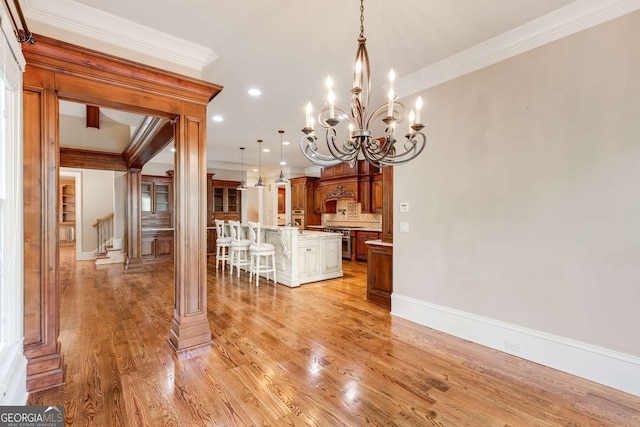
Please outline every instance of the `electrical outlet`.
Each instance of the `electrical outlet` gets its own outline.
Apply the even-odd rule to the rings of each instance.
[[[521,350],[520,344],[517,342],[512,341],[508,340],[505,340],[505,348],[508,350],[515,352],[520,352]]]

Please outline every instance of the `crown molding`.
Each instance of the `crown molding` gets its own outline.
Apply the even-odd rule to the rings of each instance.
[[[213,61],[217,59],[217,55],[209,48],[167,34],[71,0],[25,0],[23,6],[25,14],[28,19],[40,22],[54,27],[59,28],[139,53],[155,57],[202,73],[203,69]]]
[[[398,79],[395,84],[399,97],[406,97],[486,67],[549,43],[640,9],[640,0],[578,0],[563,7],[436,63]]]

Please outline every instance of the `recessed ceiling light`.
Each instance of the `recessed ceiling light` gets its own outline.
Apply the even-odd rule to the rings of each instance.
[[[284,141],[283,140],[282,145],[290,145],[290,142],[288,141]]]
[[[255,88],[252,88],[248,90],[249,95],[256,97],[261,95],[261,91],[259,89]]]
[[[214,115],[213,117],[212,115],[212,120],[216,122],[221,122],[225,119],[221,116],[219,115]]]
[[[259,171],[256,167],[255,169],[254,167],[253,172],[259,172]]]
[[[175,147],[171,147],[170,151],[172,152],[176,152],[176,148]]]
[[[286,161],[281,161],[280,164],[282,166],[286,165]]]
[[[262,151],[266,153],[270,152],[270,149],[268,148],[264,148]]]

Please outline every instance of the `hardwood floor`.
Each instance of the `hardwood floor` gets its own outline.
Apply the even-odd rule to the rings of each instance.
[[[95,267],[91,261],[74,263],[71,252],[62,248],[60,266],[61,300],[61,342],[67,369],[65,386],[30,395],[28,405],[64,405],[66,425],[91,426],[223,426],[287,425],[348,426],[375,425],[422,426],[640,426],[640,398],[461,340],[397,318],[366,300],[366,264],[348,262],[344,263],[345,277],[291,289],[262,282],[258,288],[248,283],[248,278],[216,272],[214,262],[210,262],[208,280],[208,316],[213,334],[213,345],[176,356],[168,343],[169,325],[173,310],[173,270],[171,264],[148,265],[149,273],[122,275],[122,265]]]

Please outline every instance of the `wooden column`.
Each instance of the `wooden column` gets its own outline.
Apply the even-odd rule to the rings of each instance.
[[[127,192],[127,259],[125,269],[126,273],[144,272],[141,254],[141,169],[129,169],[126,176]]]
[[[382,186],[383,190],[382,209],[382,241],[386,243],[393,243],[393,167],[384,167],[382,170]]]
[[[174,318],[171,324],[169,341],[176,352],[211,344],[211,334],[207,318],[206,299],[207,284],[206,271],[206,205],[207,201],[206,186],[206,144],[205,137],[206,109],[193,106],[185,106],[185,110],[175,122],[175,143],[174,208],[176,228],[174,241],[175,265],[175,295]]]
[[[58,271],[58,226],[57,222],[58,158],[57,126],[58,100],[54,87],[54,73],[43,70],[34,70],[28,66],[23,85],[24,127],[24,314],[24,351],[27,358],[27,391],[32,392],[64,384],[63,361],[58,340],[59,328]]]
[[[205,136],[206,106],[213,97],[222,90],[221,86],[136,63],[36,34],[37,44],[22,46],[27,63],[24,79],[24,115],[25,297],[25,354],[28,360],[27,387],[31,391],[58,386],[64,383],[64,368],[58,343],[59,323],[57,264],[58,260],[57,197],[57,181],[59,164],[58,119],[58,99],[128,111],[176,122],[177,172],[176,211],[176,304],[175,317],[171,324],[171,343],[177,351],[209,343],[211,336],[206,316],[205,213],[206,196],[204,189],[206,155]],[[130,226],[128,233],[129,272],[139,267],[137,263],[141,255],[140,190],[140,170],[144,164],[164,147],[155,142],[167,141],[163,132],[153,143],[138,146],[119,154],[113,170],[133,170],[128,178],[128,187],[133,199],[129,201]],[[99,157],[105,165],[104,146],[88,158]]]

